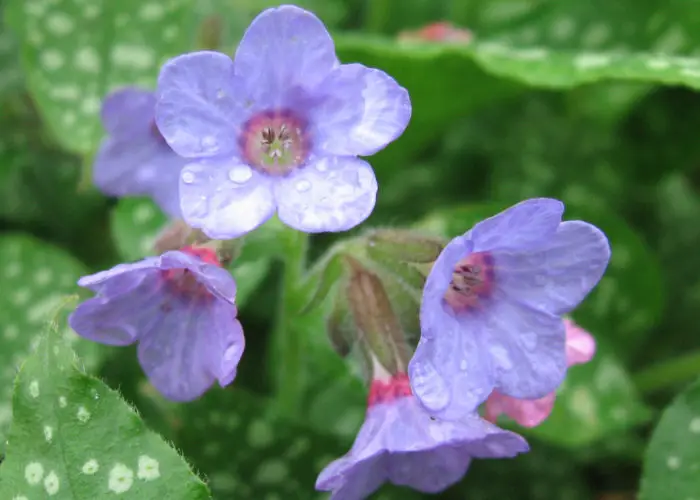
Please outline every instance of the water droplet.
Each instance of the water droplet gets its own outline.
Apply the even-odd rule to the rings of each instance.
[[[309,181],[305,180],[301,180],[297,182],[295,186],[297,191],[300,192],[304,192],[308,191],[311,187],[311,183]]]
[[[192,172],[186,171],[182,173],[182,181],[186,184],[190,184],[194,182],[195,178],[194,174]]]
[[[321,161],[317,163],[316,164],[316,169],[321,172],[325,172],[328,168],[326,163],[325,161]]]
[[[208,149],[213,148],[217,143],[216,138],[213,136],[206,136],[201,140],[201,144],[203,148]]]
[[[538,341],[537,334],[533,332],[529,331],[521,334],[521,341],[526,350],[530,351],[534,351],[536,349]]]
[[[414,363],[410,372],[411,385],[414,393],[421,401],[428,411],[438,412],[445,408],[450,402],[450,392],[443,378],[430,362]]]
[[[251,179],[253,174],[251,169],[248,166],[242,165],[230,169],[228,175],[229,178],[232,182],[240,184],[244,183]]]
[[[492,345],[489,350],[494,360],[495,364],[499,367],[504,370],[508,370],[512,369],[513,365],[508,352],[503,346],[497,345]]]
[[[462,371],[466,371],[468,367],[468,364],[466,360],[464,358],[460,363],[460,368]]]

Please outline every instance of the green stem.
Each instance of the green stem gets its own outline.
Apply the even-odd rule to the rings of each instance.
[[[700,351],[696,351],[665,361],[656,364],[634,375],[634,381],[640,391],[644,393],[651,393],[669,387],[675,386],[692,381],[700,375]]]
[[[384,33],[391,17],[392,9],[392,0],[367,0],[366,3],[365,30],[370,32],[377,33]]]
[[[281,301],[276,324],[272,356],[273,369],[276,376],[276,401],[279,412],[287,417],[293,418],[301,416],[303,365],[305,333],[295,326],[295,318],[303,306],[304,295],[300,289],[304,272],[309,237],[304,233],[285,228],[280,235],[285,265],[283,273]]]

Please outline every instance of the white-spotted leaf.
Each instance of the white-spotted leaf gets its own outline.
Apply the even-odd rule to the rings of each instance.
[[[340,442],[336,439],[284,419],[275,417],[266,401],[240,389],[224,390],[216,388],[210,391],[201,399],[183,408],[181,429],[175,442],[209,479],[213,493],[218,498],[282,499],[292,498],[315,499],[327,498],[327,494],[314,491],[315,480],[319,472],[333,460],[346,453],[352,441]],[[419,496],[411,490],[386,486],[375,497],[380,500],[411,500]]]
[[[639,500],[671,500],[696,498],[700,493],[700,379],[678,396],[674,402],[665,410],[653,434],[646,453],[643,470]]]
[[[0,499],[20,498],[68,500],[96,500],[118,498],[139,500],[157,498],[177,500],[205,500],[211,498],[207,487],[192,471],[184,460],[156,434],[148,429],[135,411],[114,391],[98,380],[87,375],[78,368],[78,359],[52,324],[42,337],[34,354],[27,359],[16,380],[13,397],[13,421],[8,440],[6,459],[0,467]]]
[[[88,272],[83,265],[65,252],[48,244],[25,235],[4,235],[0,240],[0,299],[0,452],[4,449],[5,434],[11,418],[11,401],[12,382],[20,365],[39,340],[38,332],[41,326],[54,315],[69,295],[79,291],[75,281]],[[66,324],[60,331],[81,356],[86,368],[91,369],[98,365],[103,351],[99,345],[79,338]],[[60,317],[65,318],[66,314],[61,312]]]
[[[166,2],[158,0],[89,0],[8,0],[7,5],[8,22],[19,38],[22,48],[22,64],[29,88],[49,128],[63,147],[74,152],[88,154],[95,150],[103,133],[99,118],[101,101],[110,90],[127,85],[154,86],[160,65],[168,58],[191,49],[194,32],[193,2],[189,0],[173,0]]]

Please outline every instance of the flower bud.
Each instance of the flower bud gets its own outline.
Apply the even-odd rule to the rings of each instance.
[[[444,242],[432,236],[427,236],[418,232],[408,230],[396,229],[383,229],[379,230],[373,230],[366,235],[367,244],[370,251],[387,255],[397,260],[409,263],[422,264],[431,263],[435,261],[444,248]]]
[[[351,313],[361,341],[377,359],[379,363],[392,373],[405,371],[410,355],[402,328],[380,278],[365,267],[356,259],[346,256],[350,272],[350,277],[347,289],[347,297]]]

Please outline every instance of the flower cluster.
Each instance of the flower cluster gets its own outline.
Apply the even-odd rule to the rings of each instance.
[[[247,30],[233,57],[208,50],[174,57],[163,65],[155,91],[134,88],[120,89],[103,100],[102,119],[107,134],[94,163],[94,181],[105,193],[116,196],[149,195],[177,224],[183,239],[161,254],[82,278],[78,283],[97,294],[79,305],[68,321],[82,337],[115,347],[138,343],[138,359],[153,386],[168,399],[184,402],[199,398],[215,381],[224,387],[233,381],[246,343],[237,317],[236,282],[220,262],[225,241],[247,235],[276,214],[286,226],[308,233],[347,231],[364,222],[374,209],[378,187],[372,167],[362,157],[376,153],[403,134],[412,113],[408,92],[385,72],[358,64],[340,64],[330,35],[315,15],[291,5],[262,11]],[[553,408],[555,395],[570,365],[590,360],[596,347],[593,338],[566,318],[602,278],[610,257],[609,242],[599,229],[582,221],[562,221],[564,204],[554,199],[530,199],[481,222],[444,246],[427,240],[401,240],[387,255],[419,254],[424,283],[419,313],[420,339],[414,353],[380,275],[354,258],[347,257],[347,309],[353,318],[351,332],[370,371],[366,419],[349,454],[329,465],[318,478],[317,489],[331,492],[334,499],[363,499],[387,481],[426,492],[439,492],[461,479],[473,458],[506,458],[528,451],[526,440],[493,424],[503,412],[525,426],[539,425]],[[478,413],[485,404],[485,420]]]

